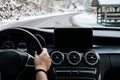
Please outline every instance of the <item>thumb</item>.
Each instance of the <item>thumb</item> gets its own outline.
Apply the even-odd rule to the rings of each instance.
[[[36,59],[37,57],[38,59],[38,55],[36,50],[34,55]]]

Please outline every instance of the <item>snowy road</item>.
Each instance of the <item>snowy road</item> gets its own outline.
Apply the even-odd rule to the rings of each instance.
[[[57,16],[53,16],[44,18],[37,19],[33,21],[29,22],[28,22],[21,26],[37,27],[72,27],[71,20],[72,20],[71,17],[80,13],[70,13],[68,14],[61,15]]]

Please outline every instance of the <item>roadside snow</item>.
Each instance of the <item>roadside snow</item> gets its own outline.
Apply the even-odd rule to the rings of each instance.
[[[84,12],[86,13],[79,14],[75,16],[74,15],[72,19],[72,23],[74,26],[81,27],[104,27],[104,26],[97,23],[97,19],[96,14],[91,14]]]

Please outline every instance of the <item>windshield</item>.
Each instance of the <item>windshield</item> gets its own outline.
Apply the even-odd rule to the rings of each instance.
[[[103,1],[105,0],[0,0],[0,26],[8,24],[10,26],[18,26],[31,27],[35,27],[39,28],[44,27],[50,28],[51,27],[119,27],[120,25],[120,5],[119,0],[114,1],[114,0],[109,1],[110,0],[106,0],[106,2]],[[115,2],[113,3],[112,1],[113,1]]]

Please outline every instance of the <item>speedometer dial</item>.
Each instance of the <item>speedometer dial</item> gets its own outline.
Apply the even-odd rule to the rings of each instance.
[[[2,48],[0,49],[14,49],[15,47],[14,43],[13,42],[9,40],[6,40],[2,42],[0,47]]]

